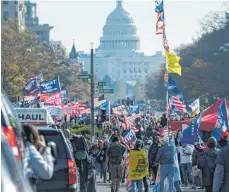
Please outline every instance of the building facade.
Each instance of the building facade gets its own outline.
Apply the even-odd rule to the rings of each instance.
[[[155,74],[165,66],[165,59],[161,52],[157,50],[156,54],[149,56],[144,55],[144,53],[140,52],[140,38],[137,34],[137,28],[130,14],[124,9],[122,0],[118,0],[115,8],[108,16],[105,24],[103,28],[103,34],[100,39],[100,43],[99,47],[95,50],[94,61],[94,68],[96,79],[99,81],[103,80],[105,76],[109,76],[118,85],[114,86],[115,91],[116,93],[110,96],[117,99],[122,98],[126,96],[131,97],[135,96],[140,97],[144,97],[144,84],[146,77],[149,73],[155,73]],[[84,71],[90,71],[90,55],[82,53],[81,52],[80,59],[82,62],[84,67]]]
[[[26,10],[25,23],[26,27],[30,30],[30,32],[38,37],[38,43],[40,43],[44,42],[49,43],[50,37],[50,30],[54,27],[47,24],[39,24],[39,19],[37,15],[37,5],[35,2],[25,1]]]
[[[12,24],[17,24],[19,29],[22,30],[26,29],[25,28],[25,20],[26,8],[24,4],[24,1],[1,1],[1,26],[8,26]]]

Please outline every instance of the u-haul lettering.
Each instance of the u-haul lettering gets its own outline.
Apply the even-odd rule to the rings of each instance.
[[[52,124],[53,121],[50,115],[47,110],[48,109],[40,108],[15,108],[15,110],[17,114],[20,121],[20,122],[24,123],[41,124]]]
[[[44,114],[18,114],[18,118],[23,121],[34,121],[32,122],[36,121],[40,121],[44,122],[45,120]]]

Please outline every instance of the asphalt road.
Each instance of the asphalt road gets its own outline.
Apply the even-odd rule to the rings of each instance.
[[[110,189],[110,183],[106,182],[108,183],[97,183],[97,192],[108,192],[112,191]],[[188,187],[184,188],[182,188],[182,192],[204,192],[204,190],[196,189],[197,190],[191,189]],[[123,184],[119,192],[126,192],[125,187],[125,185]],[[150,192],[153,190],[148,191]]]

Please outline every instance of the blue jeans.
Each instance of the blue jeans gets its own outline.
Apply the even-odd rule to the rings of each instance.
[[[173,164],[161,164],[160,167],[160,192],[170,192],[174,192],[174,168]],[[167,188],[166,191],[165,190],[165,184],[164,182],[166,178],[168,178],[169,184],[169,191]]]
[[[105,162],[100,163],[96,164],[98,165],[98,171],[100,174],[100,179],[104,179],[102,180],[106,181],[106,175]]]
[[[188,182],[191,186],[192,182],[192,174],[191,176],[192,170],[192,164],[190,163],[181,163],[181,169],[183,177],[184,183],[186,185],[188,185]]]
[[[143,192],[144,190],[143,183],[143,179],[139,179],[141,180],[132,180],[131,183],[131,192]]]

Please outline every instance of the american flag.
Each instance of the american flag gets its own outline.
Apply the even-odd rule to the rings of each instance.
[[[164,37],[163,40],[163,46],[166,51],[169,51],[169,45],[168,41],[166,37]]]
[[[182,102],[181,96],[174,96],[170,97],[170,102],[169,100],[170,107],[172,110],[175,106],[175,108],[182,112],[186,112],[186,106],[183,101]]]
[[[126,129],[124,130],[128,130],[129,128],[133,130],[134,132],[138,132],[139,131],[135,126],[131,117],[127,118],[125,116],[124,121],[124,122]]]
[[[160,135],[161,137],[166,136],[172,136],[176,135],[177,131],[174,131],[167,129],[162,128],[158,131],[160,131]]]
[[[164,81],[167,82],[168,80],[168,73],[165,73],[164,76]]]
[[[85,109],[87,108],[85,103],[81,103],[80,105],[79,103],[79,111],[87,110]]]
[[[156,34],[163,34],[164,26],[164,13],[163,12],[159,12],[157,15],[156,30]]]
[[[101,100],[101,102],[99,98],[95,98],[94,101],[94,108],[97,108],[98,107],[106,102],[106,100]]]

